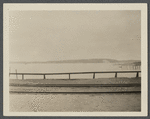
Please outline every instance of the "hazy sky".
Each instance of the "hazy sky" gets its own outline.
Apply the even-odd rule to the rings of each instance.
[[[86,59],[103,58],[107,58],[121,60],[132,60],[130,59],[140,60],[141,58],[141,15],[140,11],[10,11],[9,14],[9,24],[10,28],[9,33],[9,45],[10,61],[45,61],[56,60],[79,59]]]

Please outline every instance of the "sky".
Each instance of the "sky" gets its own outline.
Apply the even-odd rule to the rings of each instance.
[[[128,60],[141,60],[141,12],[133,10],[131,11],[128,10],[124,11],[104,11],[100,10],[98,11],[10,11],[9,14],[9,57],[10,61],[49,61],[79,59],[105,59]]]

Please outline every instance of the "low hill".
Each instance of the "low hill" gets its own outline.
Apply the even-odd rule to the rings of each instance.
[[[25,64],[40,63],[112,63],[124,65],[132,65],[130,64],[135,65],[141,65],[141,61],[139,60],[122,60],[108,59],[81,59],[77,60],[65,60],[55,61],[51,61],[39,62],[41,61],[37,62],[39,61],[35,62],[9,62],[12,63],[21,63]]]

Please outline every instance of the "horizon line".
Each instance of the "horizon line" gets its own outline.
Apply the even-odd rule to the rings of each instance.
[[[141,58],[140,60],[138,59],[125,59],[119,60],[121,59],[115,59],[103,58],[99,59],[101,58],[97,58],[93,59],[71,59],[57,60],[53,60],[39,61],[8,61],[11,62],[50,62],[57,61],[55,62],[60,61],[67,61],[80,60],[110,60],[123,61],[127,61],[132,60],[141,61]]]

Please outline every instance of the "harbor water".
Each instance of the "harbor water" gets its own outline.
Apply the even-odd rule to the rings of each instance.
[[[18,63],[14,64],[10,64],[10,73],[16,73],[17,70],[17,73],[58,73],[75,72],[92,72],[109,71],[133,71],[140,70],[140,66],[121,66],[114,63],[41,63],[25,64]],[[81,78],[79,79],[86,78],[92,78],[93,76],[93,74],[74,74],[76,75],[71,75],[71,78]],[[68,75],[53,75],[49,76],[45,76],[49,79],[67,79],[68,77]],[[94,78],[101,78],[114,77],[115,74],[111,74],[106,73],[108,74],[96,74],[96,77]],[[132,74],[128,73],[123,74],[119,73],[118,76],[119,77],[135,77],[136,75],[137,74],[131,73]],[[28,76],[28,75],[23,78],[30,79],[34,78],[36,79],[40,79],[44,77],[42,76]],[[14,79],[17,77],[12,75],[11,76],[10,78]],[[18,78],[22,78],[21,76],[19,77],[18,75]]]

